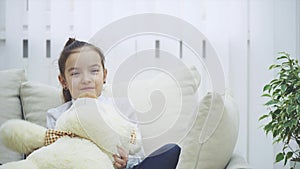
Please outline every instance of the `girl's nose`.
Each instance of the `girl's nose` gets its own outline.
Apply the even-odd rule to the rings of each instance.
[[[83,73],[82,82],[84,83],[88,83],[92,82],[92,78],[94,78],[88,73]]]

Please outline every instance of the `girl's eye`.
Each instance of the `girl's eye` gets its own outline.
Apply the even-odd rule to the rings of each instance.
[[[94,69],[93,68],[92,73],[96,74],[97,73],[101,71],[98,69]]]
[[[70,76],[71,74],[71,76],[75,76],[79,75],[79,72],[71,72]]]

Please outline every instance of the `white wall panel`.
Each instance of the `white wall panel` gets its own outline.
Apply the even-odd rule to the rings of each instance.
[[[235,1],[237,0],[231,0],[228,9],[229,16],[227,20],[229,26],[228,33],[229,41],[228,46],[229,50],[228,70],[228,80],[229,82],[228,87],[231,89],[239,110],[240,122],[239,135],[235,151],[240,154],[247,159],[248,134],[248,116],[249,112],[247,108],[248,102],[248,93],[247,91],[249,82],[248,80],[247,73],[248,68],[247,57],[248,24],[248,7],[247,0]]]
[[[72,34],[72,26],[73,24],[72,13],[74,10],[74,5],[72,0],[67,0],[63,1],[59,0],[52,0],[51,3],[51,9],[50,7],[51,12],[50,16],[51,30],[51,56],[52,64],[50,67],[52,76],[50,84],[54,84],[54,85],[58,86],[57,76],[59,72],[58,71],[57,61],[65,43],[68,39],[70,37],[74,37],[74,34]]]
[[[6,1],[6,9],[5,22],[6,26],[5,37],[6,35],[5,44],[5,58],[3,62],[5,62],[5,63],[2,68],[2,69],[13,68],[23,68],[24,64],[22,52],[22,45],[23,35],[22,37],[23,31],[22,29],[23,25],[24,15],[26,14],[25,1],[13,0],[9,0],[11,1]]]
[[[91,13],[91,3],[87,3],[87,1],[85,0],[78,0],[74,1],[74,9],[72,17],[73,18],[74,26],[74,36],[78,38],[80,39],[78,40],[87,40],[92,36],[91,33],[91,18],[92,20]]]
[[[268,71],[268,65],[274,61],[274,0],[255,0],[250,2],[250,47],[249,70],[249,139],[249,161],[254,169],[273,169],[273,150],[272,141],[270,137],[266,137],[266,136],[260,125],[263,124],[258,122],[259,117],[265,112],[265,108],[261,105],[264,103],[264,99],[261,96],[263,86],[271,79],[272,73]]]
[[[112,10],[114,5],[113,5],[112,1],[108,1],[104,0],[101,1],[97,0],[92,0],[91,3],[92,3],[91,8],[91,28],[92,26],[91,34],[92,36],[102,28],[110,23],[114,20],[114,18]]]
[[[48,79],[51,78],[48,73],[48,68],[46,60],[46,22],[45,1],[30,1],[29,5],[28,16],[28,51],[28,58],[27,60],[28,64],[27,66],[28,78],[34,81],[39,81],[44,83],[48,83]]]
[[[291,56],[296,57],[296,50],[297,44],[296,46],[297,38],[297,13],[296,8],[297,10],[297,6],[296,4],[297,0],[275,0],[274,13],[274,51],[277,52],[283,51],[287,52],[291,54]]]
[[[6,17],[5,19],[6,13],[6,0],[0,0],[0,32],[5,31],[5,25]]]

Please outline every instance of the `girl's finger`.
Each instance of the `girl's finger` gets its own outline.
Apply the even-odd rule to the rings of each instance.
[[[125,168],[127,163],[127,160],[120,158],[118,155],[114,154],[113,156],[115,163],[114,161],[114,166],[118,168],[118,169]]]
[[[128,158],[128,152],[123,148],[117,145],[117,150],[119,154],[121,157],[121,158],[126,159]]]

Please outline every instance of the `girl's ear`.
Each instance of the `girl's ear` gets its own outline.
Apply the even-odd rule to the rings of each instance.
[[[67,83],[65,79],[61,74],[60,76],[59,74],[58,79],[63,88],[66,89],[67,87]]]
[[[103,74],[103,82],[105,85],[106,81],[107,73],[107,69],[104,69]]]

